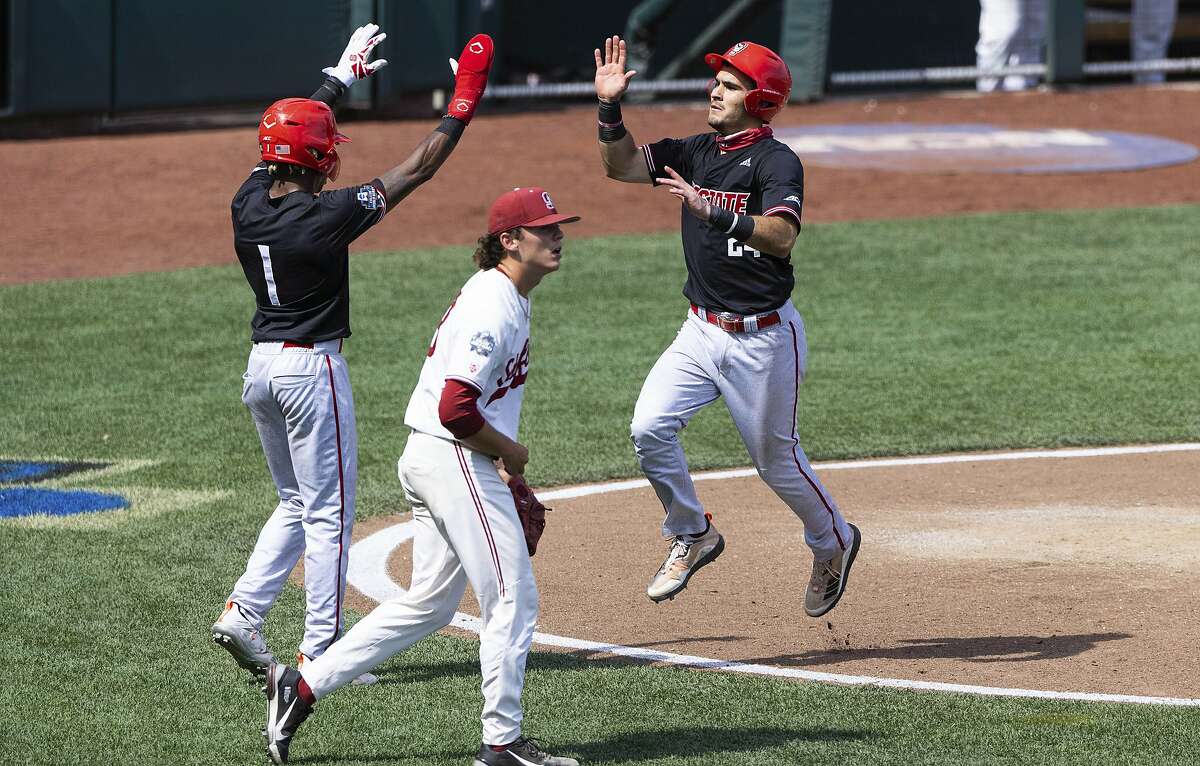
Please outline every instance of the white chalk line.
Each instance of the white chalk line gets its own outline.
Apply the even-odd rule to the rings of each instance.
[[[644,661],[689,667],[846,685],[960,693],[987,696],[1200,707],[1200,699],[1008,688],[839,674],[722,660],[621,645],[590,641],[537,632],[532,640],[537,645],[601,653]],[[1084,449],[1042,450],[817,463],[813,467],[822,470],[863,469],[886,467],[1031,459],[1100,457],[1118,455],[1200,451],[1200,443],[1185,443]],[[414,523],[409,521],[383,529],[354,544],[349,559],[348,582],[377,603],[403,596],[406,591],[391,579],[387,564],[392,552],[415,535]],[[571,487],[538,493],[542,500],[564,499],[650,486],[644,479]],[[753,468],[693,474],[695,480],[712,480],[752,476],[757,473]],[[456,613],[451,626],[479,634],[480,619],[463,613]]]
[[[1096,457],[1193,451],[1200,451],[1200,443],[1154,444],[1096,448],[1077,448],[1054,450],[1031,450],[989,453],[957,454],[899,458],[868,459],[836,462],[814,463],[813,467],[822,471],[835,470],[880,468],[1053,458],[1058,459]],[[639,479],[562,488],[543,492],[538,490],[538,497],[543,500],[565,499],[639,488],[650,487],[647,480]],[[694,481],[717,480],[754,476],[758,473],[753,467],[691,474]]]

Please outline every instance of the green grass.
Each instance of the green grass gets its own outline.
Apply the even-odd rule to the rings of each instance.
[[[216,502],[99,529],[32,529],[0,522],[6,584],[0,593],[3,657],[0,667],[0,763],[257,763],[262,699],[209,643],[205,628],[243,564],[273,496],[253,427],[239,400],[251,296],[237,268],[211,268],[86,282],[72,281],[0,288],[4,360],[0,370],[0,455],[162,461],[96,484],[229,492]],[[1200,207],[1172,208],[1002,215],[806,227],[797,250],[797,303],[809,327],[809,377],[801,393],[801,435],[813,459],[993,448],[1200,440],[1200,259]],[[539,653],[532,656],[526,697],[530,730],[594,764],[987,763],[1188,763],[1200,749],[1200,710],[1041,702],[842,688],[641,666],[621,661]],[[682,267],[676,234],[568,242],[564,268],[535,292],[532,365],[521,437],[531,448],[530,478],[540,486],[637,474],[626,429],[642,378],[683,319]],[[355,335],[348,348],[360,430],[360,516],[395,511],[401,504],[393,467],[404,440],[403,411],[435,324],[472,267],[464,249],[356,256],[352,261]],[[479,697],[475,643],[437,636],[383,666],[384,686],[335,695],[324,702],[295,748],[297,763],[463,764],[477,743]],[[694,469],[745,464],[747,459],[725,412],[715,404],[688,428],[685,441]],[[272,619],[269,638],[280,653],[299,639],[300,592],[290,588]]]

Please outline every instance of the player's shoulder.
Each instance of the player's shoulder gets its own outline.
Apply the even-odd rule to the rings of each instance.
[[[494,310],[494,306],[504,302],[504,286],[500,280],[508,281],[504,275],[495,269],[477,270],[464,284],[461,290],[461,300],[466,299],[473,308],[480,308],[487,307]]]
[[[476,272],[463,286],[462,295],[479,321],[499,327],[517,321],[523,314],[522,302],[526,300],[520,297],[512,281],[500,269],[492,268]]]
[[[775,172],[788,172],[803,173],[803,164],[798,155],[786,144],[773,137],[762,142],[762,148],[759,152],[761,159],[759,163],[760,168]]]
[[[234,196],[233,201],[235,205],[241,200],[255,193],[269,189],[273,181],[266,168],[266,164],[260,162],[254,167],[238,189]]]
[[[681,140],[685,146],[694,151],[704,150],[715,146],[717,133],[710,131],[689,136]]]

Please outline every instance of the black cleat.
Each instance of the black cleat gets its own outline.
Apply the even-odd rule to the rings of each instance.
[[[288,752],[291,739],[300,725],[305,721],[312,711],[312,706],[300,697],[298,686],[302,678],[299,672],[287,666],[272,662],[269,666],[266,679],[267,713],[267,724],[265,732],[268,756],[274,764],[286,764],[288,760]]]
[[[474,766],[579,766],[579,762],[571,758],[552,755],[543,751],[534,740],[523,736],[501,751],[496,751],[486,744],[482,744],[474,762]]]

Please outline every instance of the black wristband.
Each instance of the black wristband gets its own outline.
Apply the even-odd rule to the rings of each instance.
[[[599,140],[604,143],[610,143],[618,141],[627,135],[623,122],[621,111],[620,102],[612,102],[600,100],[599,105],[598,128]]]
[[[319,101],[328,105],[333,108],[348,89],[341,81],[336,78],[328,75],[325,81],[311,97],[311,100]]]
[[[740,215],[719,206],[711,205],[708,222],[711,227],[731,237],[740,242],[745,242],[753,235],[755,226],[753,218],[748,215]]]
[[[460,120],[449,116],[444,116],[436,131],[448,135],[452,141],[457,142],[465,129],[466,124]]]

